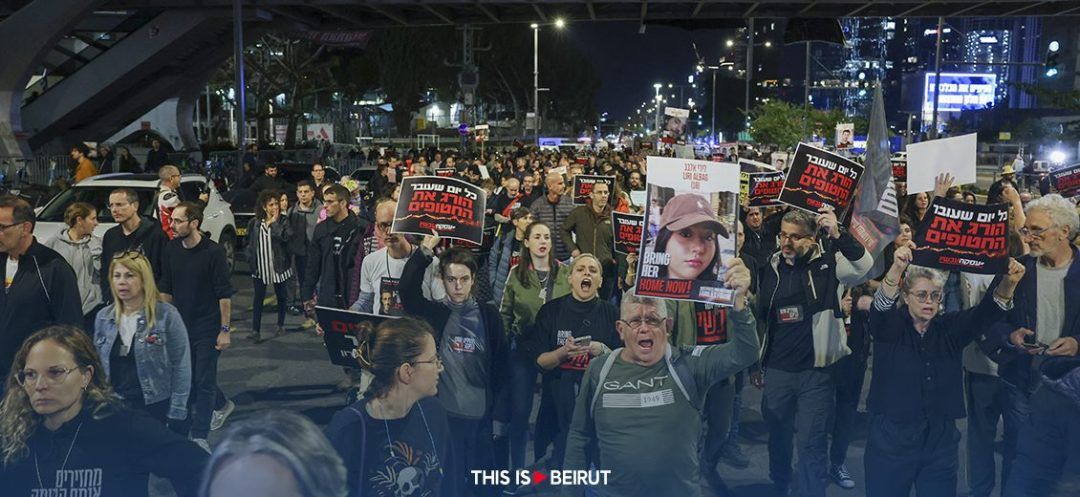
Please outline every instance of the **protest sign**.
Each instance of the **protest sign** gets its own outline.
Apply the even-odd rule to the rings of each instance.
[[[773,152],[770,156],[771,161],[773,167],[777,170],[783,171],[787,169],[790,164],[791,160],[790,154],[785,152]]]
[[[718,144],[714,153],[720,156],[719,161],[722,162],[726,161],[731,162],[736,162],[738,158],[738,142],[727,142]]]
[[[890,160],[893,180],[897,182],[907,182],[907,161],[904,159],[895,158]]]
[[[796,149],[792,163],[779,197],[779,201],[816,214],[822,206],[831,206],[835,211],[838,219],[842,219],[850,205],[864,168],[861,164],[833,153],[800,143]]]
[[[323,331],[323,338],[331,363],[339,366],[357,368],[358,364],[356,358],[357,338],[362,330],[373,329],[384,320],[397,318],[389,316],[382,316],[316,305],[315,309],[319,324]]]
[[[689,117],[689,110],[671,107],[666,107],[664,113],[664,127],[660,134],[660,141],[667,144],[679,144],[681,145],[686,143],[686,130]]]
[[[722,164],[708,161],[649,157],[647,165],[649,173],[647,186],[648,206],[644,222],[647,229],[642,241],[635,288],[636,295],[713,303],[729,306],[733,303],[734,291],[725,287],[723,277],[726,270],[724,263],[735,256],[736,229],[738,210],[739,169],[731,164]]]
[[[852,147],[853,143],[853,139],[854,123],[840,123],[836,125],[836,136],[835,145],[837,149],[847,149]]]
[[[1072,197],[1080,194],[1080,163],[1069,167],[1055,170],[1049,173],[1052,186],[1058,193],[1064,197]]]
[[[439,168],[434,170],[437,177],[453,177],[455,173],[455,169],[451,168]]]
[[[916,248],[913,252],[913,264],[937,268],[950,271],[955,270],[981,274],[1003,274],[1008,266],[1007,238],[1009,215],[1009,204],[980,205],[961,202],[938,197],[934,200],[930,210],[920,224],[913,238]]]
[[[776,171],[776,168],[766,163],[744,158],[736,158],[741,171],[751,173],[759,172]]]
[[[617,212],[612,212],[612,225],[615,232],[615,252],[622,254],[636,253],[639,251],[644,225],[644,216],[637,214],[629,214]]]
[[[957,186],[976,183],[977,134],[971,134],[910,144],[906,146],[908,167],[913,171],[908,175],[907,192],[911,195],[922,192],[933,192],[935,187],[935,178],[941,173],[951,173],[955,179],[953,184]]]
[[[744,196],[747,207],[759,207],[775,205],[779,203],[777,199],[782,191],[785,180],[785,173],[778,171],[768,171],[755,173],[741,172],[741,187],[740,194]]]
[[[436,231],[442,237],[469,241],[478,244],[482,244],[486,195],[482,188],[457,179],[431,176],[415,176],[402,179],[402,189],[397,203],[391,232],[421,235],[431,234]]]
[[[594,184],[601,182],[608,184],[609,195],[614,193],[615,178],[612,176],[606,176],[584,175],[579,174],[574,176],[574,192],[573,203],[576,205],[586,205],[588,199],[591,194]]]

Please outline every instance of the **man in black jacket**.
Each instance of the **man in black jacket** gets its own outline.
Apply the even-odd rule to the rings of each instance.
[[[293,189],[290,184],[278,176],[279,170],[277,164],[267,164],[265,167],[265,174],[256,178],[251,186],[251,190],[257,193],[264,191],[278,191],[287,192]]]
[[[56,252],[37,242],[33,235],[36,218],[32,208],[26,201],[11,195],[0,196],[0,258],[5,262],[0,267],[0,272],[3,276],[4,291],[0,292],[0,373],[6,378],[15,355],[25,339],[34,332],[50,323],[63,323],[83,327],[80,295],[75,273],[68,263]]]
[[[156,282],[161,280],[161,255],[168,238],[158,222],[151,219],[142,218],[139,214],[139,201],[136,192],[129,188],[118,188],[111,192],[109,198],[109,206],[111,214],[118,225],[106,231],[103,237],[101,259],[102,263],[100,281],[104,303],[112,302],[112,295],[110,287],[109,266],[115,256],[131,251],[138,252],[146,256],[151,265]]]
[[[345,301],[349,294],[347,272],[352,263],[357,244],[366,227],[364,222],[351,213],[348,207],[350,193],[343,185],[335,184],[328,188],[324,195],[324,203],[327,213],[327,219],[316,226],[309,250],[306,271],[306,279],[301,290],[301,296],[309,313],[313,312],[313,308],[317,301],[318,305],[346,309],[352,303]]]

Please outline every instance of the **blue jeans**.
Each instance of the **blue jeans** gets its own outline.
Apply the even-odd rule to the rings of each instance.
[[[1076,495],[1080,487],[1080,429],[1076,421],[1080,414],[1080,408],[1068,398],[1044,386],[1031,396],[1030,422],[1021,426],[1016,458],[1005,485],[1004,496],[1009,497]]]
[[[512,345],[512,349],[510,377],[510,425],[509,429],[510,457],[512,469],[524,468],[526,451],[529,437],[530,419],[534,398],[534,392],[538,374],[537,368],[530,360],[523,357],[517,352],[516,340]]]

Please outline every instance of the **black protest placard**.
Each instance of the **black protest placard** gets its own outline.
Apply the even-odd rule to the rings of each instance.
[[[903,159],[891,159],[891,168],[893,180],[899,182],[907,182],[907,161]]]
[[[574,176],[574,205],[586,205],[595,184],[602,182],[607,184],[609,193],[614,192],[615,178],[612,176],[580,175]]]
[[[846,211],[850,206],[864,169],[862,165],[844,157],[824,150],[800,143],[796,149],[793,160],[778,200],[789,205],[815,213],[823,206],[830,206],[835,210],[838,218],[843,218]]]
[[[741,173],[741,193],[747,200],[748,207],[759,207],[775,205],[779,203],[777,199],[782,191],[785,179],[785,173],[779,171],[750,173]]]
[[[639,251],[644,227],[644,216],[637,214],[629,214],[617,212],[612,212],[612,225],[615,232],[615,252],[622,254],[636,253]]]
[[[913,252],[913,264],[951,271],[955,270],[981,274],[1003,274],[1008,266],[1007,238],[1009,215],[1008,204],[980,205],[961,202],[938,197],[934,201],[913,238],[916,248]]]
[[[1069,167],[1060,169],[1050,172],[1050,180],[1052,185],[1057,192],[1064,197],[1071,197],[1080,195],[1080,163]]]
[[[323,338],[331,363],[345,367],[357,367],[356,351],[358,342],[358,338],[363,330],[374,329],[378,324],[387,319],[396,319],[393,317],[370,314],[321,306],[316,306],[316,313],[319,324],[323,331]]]
[[[438,168],[434,170],[437,177],[453,177],[456,171],[452,168]]]
[[[478,244],[482,244],[486,195],[482,188],[455,178],[447,178],[431,176],[406,177],[402,182],[402,189],[397,204],[391,231],[395,233],[426,235],[436,232],[442,237],[469,241]]]

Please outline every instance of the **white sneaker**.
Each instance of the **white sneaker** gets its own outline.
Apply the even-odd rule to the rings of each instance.
[[[212,453],[211,447],[206,439],[201,438],[197,439],[193,439],[192,442],[194,443],[209,454]]]
[[[212,418],[210,424],[210,431],[216,431],[222,427],[227,419],[235,409],[236,405],[232,400],[227,400],[225,406],[219,411],[215,410],[212,414]]]
[[[850,490],[856,486],[855,482],[844,464],[830,466],[829,475],[839,487]]]

